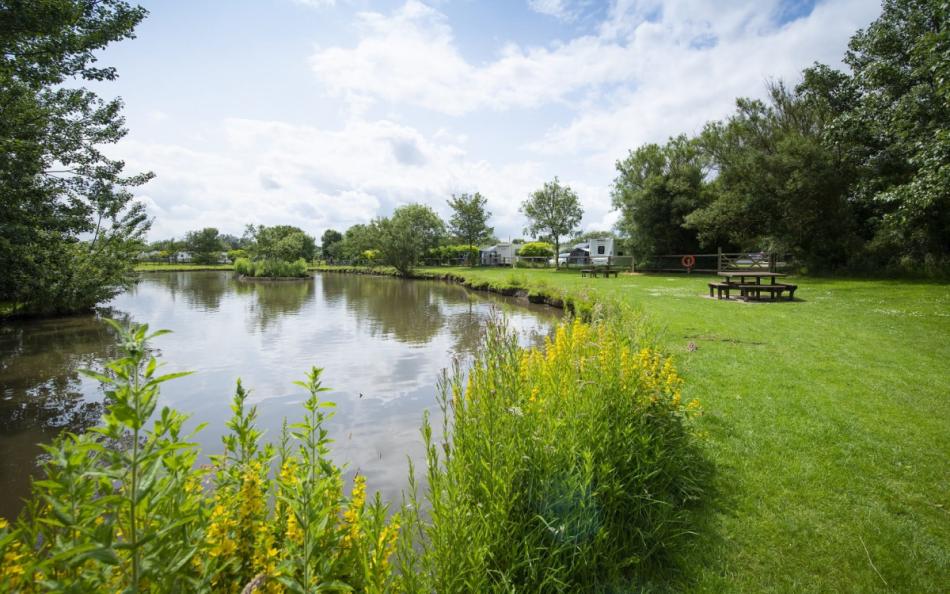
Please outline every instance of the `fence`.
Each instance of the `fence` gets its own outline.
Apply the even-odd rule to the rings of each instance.
[[[634,270],[638,272],[691,272],[714,273],[722,271],[731,271],[754,270],[776,272],[790,267],[790,258],[776,253],[756,252],[726,253],[720,250],[713,254],[681,254],[659,255],[638,259],[635,264]],[[686,266],[690,258],[693,263],[691,267]]]

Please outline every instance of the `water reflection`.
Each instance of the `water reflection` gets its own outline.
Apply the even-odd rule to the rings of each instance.
[[[102,407],[98,387],[79,373],[80,369],[96,365],[115,354],[113,332],[106,324],[89,324],[86,316],[34,322],[16,322],[0,326],[0,485],[4,492],[23,494],[28,488],[30,472],[34,469],[36,458],[42,451],[37,444],[49,441],[60,431],[80,432],[95,424],[102,415]],[[12,498],[0,495],[0,516],[9,517],[19,508],[19,496]]]
[[[251,401],[259,407],[261,425],[268,439],[277,439],[282,419],[298,420],[304,395],[294,384],[313,364],[324,368],[325,383],[334,390],[325,396],[337,403],[336,416],[328,427],[335,440],[334,458],[365,475],[385,497],[396,500],[405,483],[408,456],[419,461],[423,455],[418,429],[423,410],[435,408],[435,384],[442,369],[451,365],[453,357],[473,353],[481,331],[493,309],[503,309],[513,328],[523,333],[525,343],[546,332],[555,316],[553,310],[517,305],[505,298],[472,294],[452,284],[345,275],[321,275],[302,282],[242,283],[226,272],[144,274],[138,286],[111,302],[109,315],[175,331],[153,343],[169,371],[192,370],[197,373],[163,386],[162,403],[191,414],[193,423],[209,423],[198,439],[206,453],[218,453],[236,378],[252,390]],[[80,367],[97,368],[115,353],[113,334],[96,315],[48,321],[30,321],[0,326],[0,515],[11,517],[26,489],[38,450],[35,444],[47,441],[63,428],[78,432],[99,419],[101,392],[98,386],[78,374]]]

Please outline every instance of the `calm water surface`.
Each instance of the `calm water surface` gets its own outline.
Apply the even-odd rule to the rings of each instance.
[[[522,304],[491,295],[471,293],[458,286],[443,283],[348,275],[319,275],[308,281],[269,283],[236,281],[229,272],[147,273],[136,287],[112,301],[102,315],[174,331],[152,343],[167,371],[192,370],[197,373],[162,385],[162,403],[192,415],[192,423],[210,423],[198,436],[205,453],[218,453],[236,378],[252,391],[249,401],[257,405],[265,439],[277,440],[283,418],[299,419],[305,394],[292,384],[314,365],[324,368],[323,382],[333,390],[323,396],[337,402],[336,415],[330,422],[334,459],[367,476],[370,488],[395,501],[406,482],[408,456],[418,461],[424,456],[418,429],[425,408],[436,414],[436,380],[457,356],[465,361],[476,348],[484,325],[493,311],[501,311],[525,343],[538,342],[556,320],[555,310]],[[11,517],[19,511],[40,452],[39,446],[64,429],[79,431],[95,423],[101,414],[102,391],[98,384],[79,375],[79,368],[101,369],[102,362],[117,355],[114,334],[96,315],[0,324],[0,516]]]

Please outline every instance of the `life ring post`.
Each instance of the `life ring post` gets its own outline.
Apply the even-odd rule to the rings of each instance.
[[[687,269],[687,273],[691,274],[692,269],[694,266],[696,261],[695,256],[691,255],[684,255],[681,259],[681,265]]]

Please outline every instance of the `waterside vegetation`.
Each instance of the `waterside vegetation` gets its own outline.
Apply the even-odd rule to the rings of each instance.
[[[630,584],[665,576],[690,531],[690,509],[701,499],[701,465],[690,419],[698,405],[684,402],[673,363],[616,324],[564,323],[542,350],[523,350],[502,326],[494,326],[466,383],[458,371],[447,384],[443,404],[454,420],[443,428],[445,443],[437,448],[427,420],[422,427],[428,445],[428,488],[391,516],[378,496],[367,502],[367,484],[360,476],[345,490],[340,468],[332,463],[326,423],[332,418],[318,368],[297,385],[307,393],[302,422],[285,425],[277,444],[263,444],[245,388],[238,382],[221,454],[207,467],[196,467],[199,451],[183,428],[186,416],[158,405],[160,385],[185,373],[161,374],[146,342],[162,335],[139,325],[127,329],[113,322],[125,355],[99,372],[86,372],[106,387],[106,411],[101,425],[81,435],[65,434],[51,444],[31,501],[15,523],[0,520],[0,590],[15,592],[311,592],[317,590],[372,592],[459,592],[543,588],[548,591],[571,591],[584,583]],[[432,515],[419,509],[424,496]],[[604,379],[606,389],[590,380]]]

